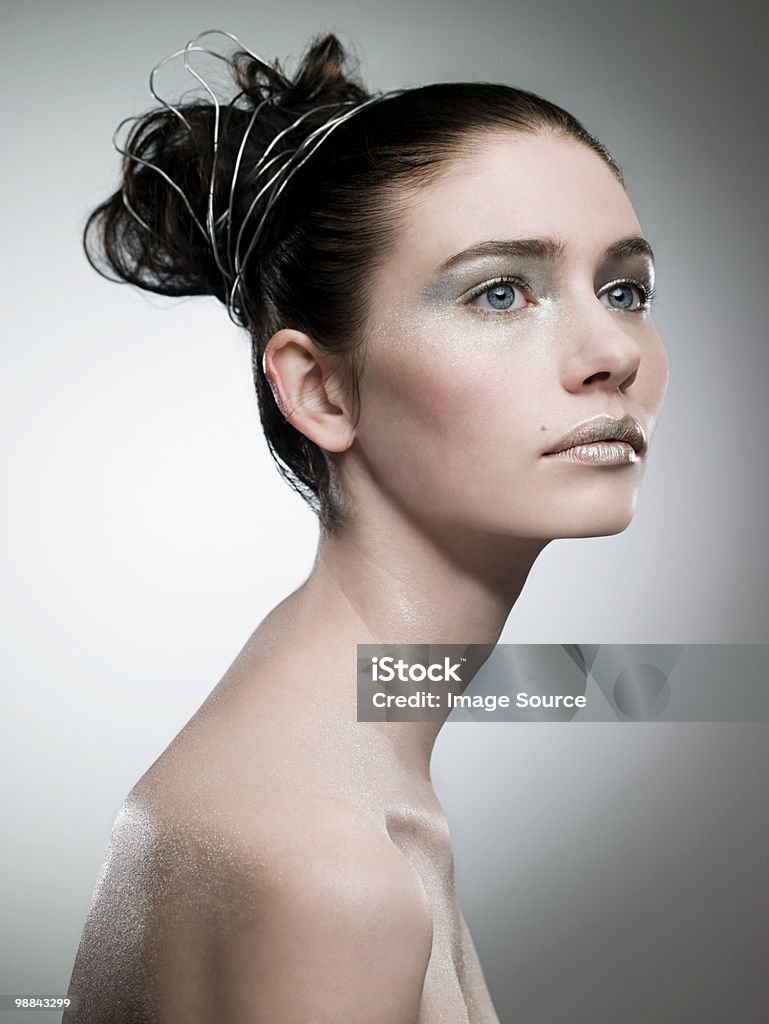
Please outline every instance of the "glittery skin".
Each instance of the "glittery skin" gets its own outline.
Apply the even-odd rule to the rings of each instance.
[[[542,458],[549,446],[582,419],[600,412],[635,415],[650,438],[667,384],[667,359],[649,315],[609,310],[596,295],[607,282],[643,272],[636,259],[623,268],[601,262],[607,245],[641,232],[624,190],[596,154],[570,139],[498,135],[410,202],[395,253],[376,273],[357,424],[336,393],[318,396],[319,369],[299,332],[283,331],[268,359],[271,378],[295,425],[328,451],[352,510],[342,533],[322,537],[309,578],[266,616],[201,708],[136,785],[114,827],[73,973],[71,992],[81,998],[80,1024],[138,1024],[142,1022],[370,1022],[377,1006],[376,1024],[499,1024],[456,896],[451,838],[430,777],[430,757],[441,723],[357,723],[354,655],[357,643],[495,644],[535,560],[552,538],[620,532],[631,519],[645,459],[609,467]],[[564,242],[564,260],[523,265],[506,258],[436,279],[434,269],[450,256],[483,239],[546,238]],[[459,301],[469,290],[503,273],[530,278],[528,303],[511,313],[482,311]]]

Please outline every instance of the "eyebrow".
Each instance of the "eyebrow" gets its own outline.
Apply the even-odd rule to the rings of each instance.
[[[518,258],[527,258],[553,262],[562,258],[566,249],[566,244],[552,238],[523,238],[507,240],[490,240],[476,244],[450,257],[436,268],[435,273],[441,273],[469,260],[492,256],[500,256]],[[621,259],[637,256],[643,256],[654,262],[652,247],[646,239],[640,236],[631,236],[620,240],[607,247],[602,256],[603,260]]]

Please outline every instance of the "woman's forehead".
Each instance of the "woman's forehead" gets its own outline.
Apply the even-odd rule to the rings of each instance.
[[[470,151],[456,157],[433,183],[424,186],[414,201],[409,203],[401,219],[395,261],[432,270],[469,246],[485,240],[548,237],[557,238],[564,243],[564,257],[597,255],[618,239],[639,234],[640,227],[625,189],[605,161],[592,148],[570,137],[548,133],[507,133],[474,140]]]

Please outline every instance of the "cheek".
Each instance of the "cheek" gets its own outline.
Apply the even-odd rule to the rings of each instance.
[[[661,404],[668,387],[669,379],[669,360],[667,352],[661,339],[660,338],[659,343],[658,374],[658,402]]]
[[[648,346],[645,357],[641,364],[639,386],[637,391],[644,406],[652,414],[656,414],[661,406],[669,383],[669,362],[666,350],[662,341],[655,330],[654,337]]]
[[[368,380],[362,381],[359,437],[364,448],[379,467],[394,462],[416,473],[424,483],[438,471],[443,483],[481,479],[486,471],[494,477],[530,455],[541,442],[539,412],[543,405],[540,383],[546,378],[544,369],[531,366],[533,353],[529,347],[525,359],[509,337],[502,343],[499,336],[481,351],[445,338],[442,343],[414,344],[407,350],[395,347],[371,362]]]

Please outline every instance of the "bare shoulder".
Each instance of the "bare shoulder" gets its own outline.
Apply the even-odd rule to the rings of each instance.
[[[127,800],[113,826],[106,859],[76,963],[71,994],[77,994],[85,1010],[77,1021],[141,1021],[149,1011],[168,1024],[214,1020],[227,1024],[278,1024],[300,1020],[397,1024],[416,1019],[432,943],[432,920],[428,900],[417,872],[370,815],[337,800],[295,799],[291,806],[263,805],[260,814],[238,816],[225,799],[219,808],[180,799],[172,787],[148,792],[140,786]],[[137,1016],[114,1016],[115,1001],[137,1008]]]

